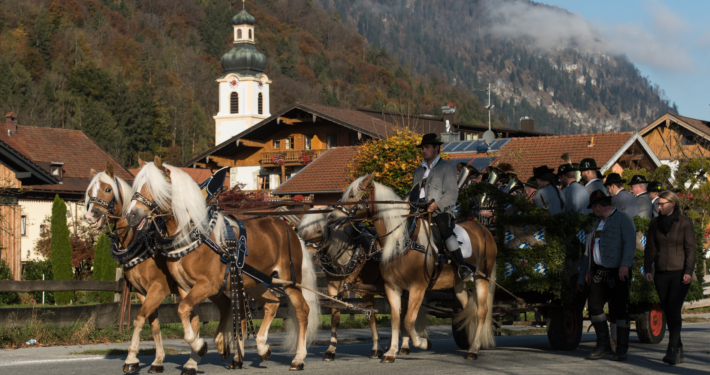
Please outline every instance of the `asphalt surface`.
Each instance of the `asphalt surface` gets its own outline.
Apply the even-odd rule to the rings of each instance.
[[[578,349],[566,352],[552,351],[545,335],[507,336],[497,337],[497,348],[483,351],[477,361],[468,361],[463,358],[466,352],[455,346],[449,326],[429,327],[433,348],[430,352],[414,349],[410,355],[399,355],[395,364],[384,364],[368,358],[372,344],[365,342],[370,335],[369,329],[341,330],[341,340],[334,363],[321,361],[327,346],[310,347],[304,371],[311,374],[355,374],[384,373],[388,375],[485,373],[512,374],[580,373],[593,374],[603,371],[605,375],[618,374],[680,373],[689,375],[710,373],[710,323],[684,324],[682,333],[686,360],[684,364],[672,367],[661,361],[667,345],[667,337],[660,345],[641,344],[635,334],[631,333],[630,361],[623,363],[611,362],[611,356],[597,361],[586,360],[585,356],[594,348],[595,333],[585,333]],[[95,356],[77,353],[91,349],[126,349],[129,343],[117,343],[64,347],[42,347],[0,351],[0,374],[122,374],[124,356]],[[280,353],[276,346],[270,361],[261,363],[254,347],[247,349],[243,372],[267,374],[287,373],[292,356]],[[199,365],[198,374],[235,374],[241,371],[227,369],[230,360],[222,360],[216,352],[211,338],[209,338],[210,351]],[[180,374],[181,366],[188,360],[188,354],[166,355],[165,374]],[[164,340],[164,347],[182,351],[189,347],[181,340]],[[147,373],[153,357],[141,355],[141,373]],[[279,343],[281,334],[270,334],[269,344]],[[142,348],[154,348],[152,340],[140,343]],[[328,331],[320,331],[318,340],[327,340]],[[379,329],[383,336],[389,336],[389,328]],[[247,347],[254,345],[253,340],[248,340]]]

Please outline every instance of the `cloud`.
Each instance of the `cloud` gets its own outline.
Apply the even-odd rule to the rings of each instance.
[[[654,67],[674,71],[691,71],[696,69],[696,64],[688,52],[678,41],[678,36],[689,31],[681,19],[662,4],[656,1],[648,3],[645,10],[652,18],[654,27],[650,29],[635,24],[624,24],[602,25],[594,24],[583,17],[559,8],[522,1],[496,1],[488,0],[485,4],[486,16],[491,26],[488,32],[493,35],[510,38],[527,38],[537,47],[546,50],[553,50],[558,48],[575,47],[582,51],[595,52],[613,55],[628,55],[632,61]]]

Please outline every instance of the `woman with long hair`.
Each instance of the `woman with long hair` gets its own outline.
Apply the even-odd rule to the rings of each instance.
[[[653,281],[659,296],[661,307],[666,317],[670,337],[666,355],[663,359],[664,363],[674,365],[684,362],[683,347],[680,334],[682,325],[681,309],[689,290],[696,259],[696,241],[693,221],[681,213],[681,206],[678,197],[670,191],[664,191],[658,197],[659,216],[652,219],[649,227],[644,259],[645,278],[649,282]]]

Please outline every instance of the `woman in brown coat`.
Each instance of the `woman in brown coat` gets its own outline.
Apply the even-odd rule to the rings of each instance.
[[[667,322],[669,333],[669,343],[666,356],[662,360],[672,365],[682,363],[684,359],[680,334],[682,324],[681,309],[690,287],[691,277],[694,270],[696,257],[696,242],[693,221],[686,216],[680,213],[681,209],[679,200],[675,194],[669,191],[665,191],[658,196],[659,216],[652,219],[649,227],[644,259],[645,279],[654,282]],[[649,272],[655,268],[655,274]]]

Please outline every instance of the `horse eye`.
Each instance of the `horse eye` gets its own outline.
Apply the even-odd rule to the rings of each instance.
[[[111,187],[107,187],[105,190],[106,193],[110,193],[112,191]]]
[[[349,198],[350,196],[350,198],[354,198],[354,194],[350,194]]]
[[[318,234],[322,233],[322,230],[318,230],[317,233],[320,233]]]

